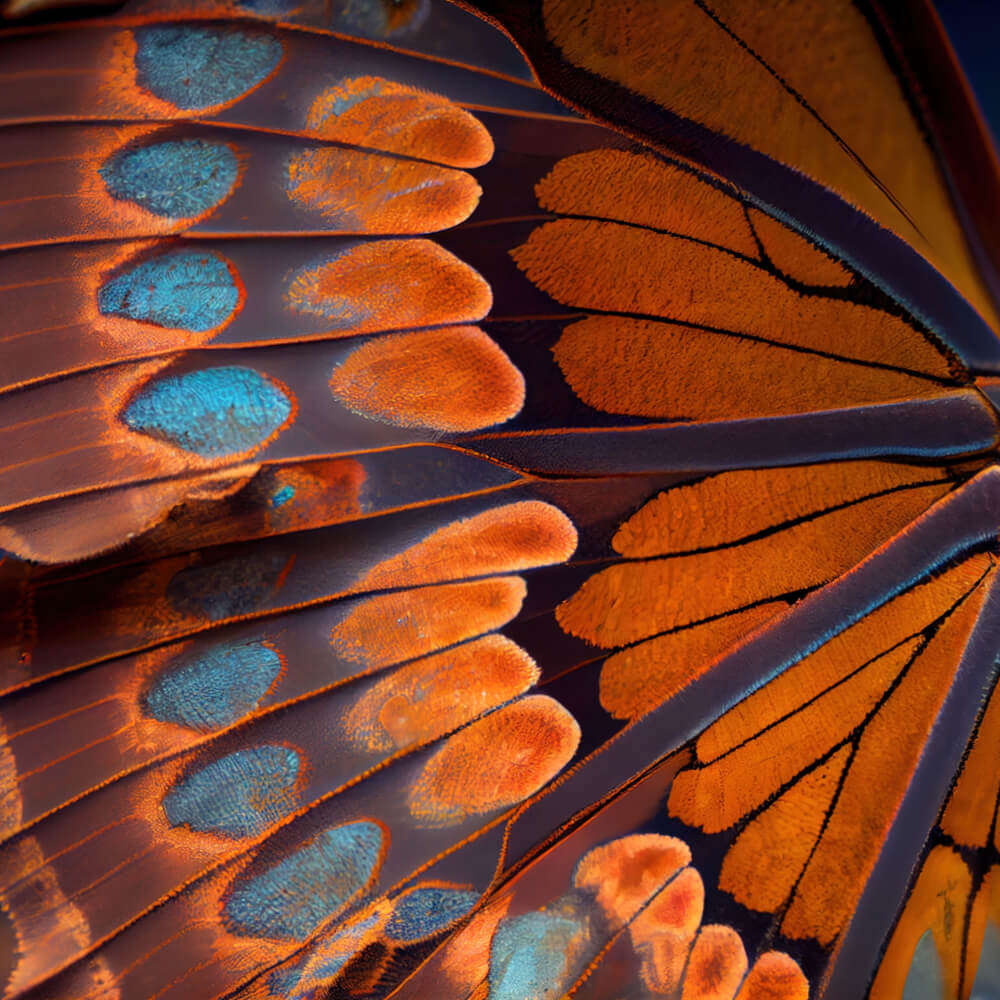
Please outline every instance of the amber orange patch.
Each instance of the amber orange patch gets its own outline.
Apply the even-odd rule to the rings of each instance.
[[[515,261],[533,283],[567,307],[636,314],[754,336],[774,343],[793,345],[828,352],[834,344],[839,357],[902,367],[942,378],[954,377],[948,358],[938,348],[902,320],[868,306],[801,294],[756,264],[689,240],[611,222],[560,218],[534,229],[526,242],[511,252]]]
[[[747,957],[740,937],[732,928],[721,925],[706,925],[701,930],[691,951],[685,976],[682,1000],[729,1000],[736,992],[747,970]]]
[[[389,335],[368,341],[350,354],[334,371],[329,384],[334,394],[352,410],[399,425],[455,432],[471,431],[501,423],[515,416],[524,404],[524,378],[494,341],[477,327],[465,326]]]
[[[478,203],[481,189],[469,174],[441,166],[348,149],[319,147],[296,153],[288,164],[288,194],[305,209],[323,215],[337,231],[383,234],[415,234],[445,229],[467,219]]]
[[[373,669],[421,656],[500,627],[512,619],[519,611],[526,592],[526,585],[521,577],[501,577],[494,579],[404,591],[375,596],[358,603],[331,631],[330,643],[340,656]]]
[[[730,335],[662,322],[611,316],[593,316],[567,326],[551,351],[572,391],[586,404],[603,412],[687,420],[737,419],[839,408],[930,395],[940,391],[939,385],[916,376],[767,344]]]
[[[648,640],[608,657],[601,669],[599,694],[602,707],[614,717],[623,720],[639,718],[665,701],[702,674],[715,658],[738,640],[746,636],[788,606],[783,602],[770,602],[753,608]]]
[[[379,77],[366,76],[346,79],[319,95],[312,103],[307,119],[307,128],[321,138],[407,155],[456,167],[475,167],[486,163],[493,155],[493,144],[488,132],[478,120],[446,98]]]
[[[798,964],[787,954],[780,952],[766,952],[757,959],[747,976],[735,1000],[809,1000],[809,983]]]
[[[599,149],[573,155],[560,160],[536,186],[535,190],[540,206],[556,214],[592,216],[635,224],[704,240],[756,259],[759,251],[739,201],[689,171],[648,154],[639,154],[613,149]]]
[[[416,661],[397,670],[364,693],[344,719],[344,728],[353,742],[368,751],[386,753],[436,739],[525,692],[538,681],[539,671],[533,660],[522,648],[503,636],[491,635]]]
[[[771,262],[785,275],[806,285],[827,286],[844,286],[850,283],[853,276],[843,265],[781,222],[755,208],[750,208],[749,215],[758,238]]]
[[[513,805],[532,795],[554,777],[571,759],[579,743],[580,729],[575,719],[557,702],[547,696],[533,695],[521,699],[482,718],[448,738],[444,746],[429,759],[408,794],[409,809],[417,820],[432,825],[456,823],[470,817]]]
[[[299,272],[289,285],[286,300],[292,309],[318,317],[342,336],[398,328],[451,324],[478,320],[487,314],[493,302],[489,285],[469,266],[431,241],[420,239],[371,241],[352,248],[324,263]]]
[[[577,546],[577,533],[570,520],[554,506],[538,501],[522,501],[490,509],[440,528],[402,552],[379,563],[359,581],[359,588],[376,589],[432,583],[496,573],[514,572],[536,566],[566,562]]]

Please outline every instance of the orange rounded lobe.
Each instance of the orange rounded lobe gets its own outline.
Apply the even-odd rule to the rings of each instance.
[[[532,695],[510,704],[478,720],[451,736],[427,762],[407,796],[412,816],[422,823],[435,826],[454,823],[516,804],[532,795],[557,775],[575,753],[581,734],[576,720],[556,701],[546,696]]]
[[[747,970],[747,957],[740,937],[731,927],[720,925],[707,925],[702,928],[691,951],[684,981],[682,1000],[730,1000],[736,992]]]
[[[402,552],[379,563],[363,577],[358,586],[367,589],[380,589],[440,582],[495,573],[507,573],[568,560],[576,548],[577,534],[573,524],[558,508],[540,501],[520,501],[487,510],[444,526]]]
[[[736,1000],[809,1000],[809,983],[798,964],[788,954],[772,951],[761,955],[754,964],[744,981]]]
[[[347,79],[320,94],[311,104],[306,127],[321,138],[378,149],[457,167],[477,167],[487,162],[493,155],[493,141],[482,124],[470,114],[444,97],[379,77],[367,76]]]
[[[525,692],[537,682],[539,674],[536,664],[522,648],[503,636],[489,635],[451,650],[426,657],[398,669],[365,692],[345,717],[344,726],[352,742],[370,752],[387,753],[436,739]]]
[[[768,257],[778,270],[787,276],[805,285],[828,286],[846,286],[852,281],[853,275],[840,263],[783,223],[755,208],[749,208],[748,213],[758,238],[761,242]]]
[[[489,285],[469,266],[431,241],[422,239],[377,240],[358,245],[319,265],[299,271],[289,285],[285,298],[291,308],[326,321],[334,332],[344,336],[390,329],[449,324],[479,320],[487,314],[493,301]]]
[[[526,585],[521,577],[500,577],[494,579],[404,591],[375,596],[361,601],[331,630],[330,642],[337,654],[372,670],[421,656],[500,627],[512,619],[520,609],[526,593]]]
[[[517,414],[523,405],[525,388],[523,376],[494,341],[477,327],[464,326],[389,335],[370,340],[352,352],[334,371],[330,381],[331,390],[348,408],[370,417],[405,427],[424,427],[439,431],[460,432],[475,430],[505,422]]]

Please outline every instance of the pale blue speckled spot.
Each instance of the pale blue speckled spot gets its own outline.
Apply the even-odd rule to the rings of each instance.
[[[186,567],[175,574],[167,585],[167,596],[172,606],[183,614],[214,621],[250,614],[265,607],[280,587],[285,573],[290,564],[288,555],[280,551],[250,551],[204,564]]]
[[[341,909],[355,896],[364,890],[374,876],[381,852],[383,835],[379,825],[369,821],[359,821],[326,830],[285,859],[259,875],[239,880],[226,905],[226,912],[237,934],[303,940],[328,918]]]
[[[136,29],[137,52],[135,58],[138,83],[157,97],[183,110],[197,110],[233,102],[262,82],[276,67],[282,58],[282,46],[274,36],[260,32],[249,32],[235,27],[161,26]]]
[[[298,807],[298,797],[295,787],[300,767],[299,755],[289,747],[268,745],[229,754],[184,778],[164,797],[163,806],[170,823],[175,826],[185,825],[195,830],[239,838],[257,835]]]
[[[255,709],[281,671],[281,660],[274,650],[259,642],[219,646],[193,659],[185,659],[175,663],[158,677],[145,696],[145,708],[156,720],[182,725],[205,732],[231,725]]]
[[[121,150],[110,157],[99,171],[111,194],[118,199],[131,201],[150,212],[164,217],[181,219],[195,217],[209,211],[227,198],[235,186],[239,173],[236,155],[227,144],[199,139],[186,139],[168,141]]]
[[[99,290],[98,303],[101,314],[119,316],[164,327],[203,332],[220,326],[230,318],[238,305],[239,293],[226,261],[219,254],[197,251],[176,251],[147,260],[107,281]]]
[[[561,996],[571,979],[570,958],[578,952],[578,942],[583,926],[579,921],[548,913],[536,911],[500,921],[491,945],[488,1000],[522,1000],[526,997],[547,996]]]
[[[292,406],[284,392],[259,372],[245,367],[218,367],[159,379],[146,386],[126,408],[122,417],[129,428],[169,442],[206,458],[215,458],[247,452],[257,448],[282,426],[291,414]]]
[[[1000,927],[992,920],[988,920],[978,966],[969,1000],[996,1000],[1000,995]]]
[[[478,902],[479,894],[469,891],[431,887],[417,889],[399,898],[386,928],[386,936],[401,941],[417,941],[437,933],[464,916]]]

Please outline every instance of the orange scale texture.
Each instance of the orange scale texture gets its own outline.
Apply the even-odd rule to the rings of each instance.
[[[491,288],[472,268],[430,240],[404,239],[361,244],[325,263],[299,272],[289,285],[285,300],[293,310],[329,320],[335,334],[345,336],[388,329],[449,324],[479,320],[486,315],[492,304]],[[406,281],[400,281],[400,273],[405,273]]]
[[[482,718],[456,733],[429,759],[411,787],[407,796],[411,813],[418,822],[429,826],[447,825],[513,805],[527,798],[553,779],[572,757],[579,743],[581,732],[576,720],[555,700],[543,695],[532,695],[508,705]]]
[[[347,79],[319,95],[312,104],[307,119],[307,130],[322,138],[411,156],[455,167],[477,167],[487,162],[493,154],[493,144],[489,133],[477,119],[446,98],[379,77],[365,76]]]
[[[702,927],[690,953],[681,996],[682,1000],[729,1000],[736,992],[747,970],[747,957],[740,937],[732,928],[721,925],[707,925]]]
[[[805,285],[846,287],[853,280],[850,270],[783,223],[753,207],[747,212],[756,234],[770,260],[779,271]]]
[[[303,209],[323,216],[338,231],[380,234],[416,234],[445,229],[464,221],[477,206],[482,189],[469,174],[446,167],[349,149],[319,147],[294,154],[288,165],[288,194]]]
[[[760,956],[750,970],[735,1000],[809,1000],[809,984],[798,964],[786,954],[779,952],[767,952]]]
[[[389,335],[374,339],[356,349],[334,370],[330,383],[333,394],[352,410],[396,425],[452,432],[472,431],[505,422],[517,414],[524,403],[524,377],[492,339],[477,327],[465,326]]]

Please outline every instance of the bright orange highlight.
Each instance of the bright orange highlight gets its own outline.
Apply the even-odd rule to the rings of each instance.
[[[368,341],[350,354],[333,373],[329,384],[334,394],[352,410],[405,427],[423,427],[452,432],[471,431],[502,423],[516,415],[524,403],[525,379],[495,342],[477,327],[465,326],[388,335]]]
[[[353,247],[327,262],[298,273],[289,286],[285,299],[293,310],[313,315],[328,323],[332,332],[343,336],[400,328],[439,325],[475,321],[485,316],[491,307],[492,297],[489,285],[469,266],[431,241],[422,239],[403,239],[368,242]]]
[[[520,609],[526,593],[526,585],[521,577],[500,577],[494,579],[404,591],[375,596],[358,603],[331,631],[330,642],[337,654],[372,670],[424,655],[500,627],[512,619]]]
[[[940,385],[918,377],[715,332],[668,323],[615,316],[593,316],[568,325],[551,351],[572,391],[587,405],[608,413],[690,420],[742,419],[830,409],[932,395],[941,391]]]
[[[839,262],[783,223],[755,208],[749,208],[748,213],[757,236],[761,242],[768,257],[778,270],[788,277],[805,285],[826,286],[847,286],[854,276]]]
[[[380,234],[416,234],[444,229],[465,220],[478,204],[481,188],[469,174],[436,165],[336,147],[317,147],[294,154],[288,165],[288,193],[303,209],[322,215],[338,231]]]
[[[402,552],[379,563],[359,581],[359,588],[378,589],[432,583],[496,573],[514,572],[536,566],[566,562],[577,546],[577,533],[569,519],[555,507],[540,501],[522,501],[493,508],[442,527]]]
[[[397,153],[456,167],[477,167],[487,162],[494,152],[491,136],[478,120],[446,98],[379,77],[365,76],[345,80],[320,94],[312,103],[307,119],[307,129],[321,138]]]
[[[729,1000],[736,992],[747,970],[747,958],[740,936],[732,928],[721,925],[707,925],[702,928],[692,948],[685,976],[681,1000]]]
[[[651,639],[625,649],[608,657],[601,668],[599,694],[602,707],[615,718],[629,720],[641,717],[664,702],[701,675],[720,654],[787,607],[784,602],[770,602],[740,612]]]
[[[761,955],[750,970],[735,1000],[809,1000],[809,986],[808,981],[797,963],[785,953],[771,951]]]
[[[557,162],[552,170],[534,187],[540,206],[556,214],[589,216],[625,222],[704,240],[755,259],[759,259],[759,251],[739,201],[683,168],[648,155],[612,149],[599,149],[569,156]]]
[[[567,307],[631,313],[755,336],[772,343],[787,344],[828,352],[834,344],[840,357],[903,367],[943,378],[958,377],[945,353],[898,317],[859,304],[800,294],[760,266],[690,240],[610,222],[560,218],[533,229],[526,242],[511,252],[516,262],[534,284]]]
[[[455,648],[420,659],[393,672],[364,693],[344,719],[344,727],[353,743],[370,752],[387,753],[436,739],[525,692],[537,682],[540,673],[533,660],[522,648],[503,636],[490,635]]]
[[[580,729],[575,719],[556,701],[546,696],[532,694],[482,718],[448,738],[443,747],[430,758],[409,791],[408,800],[411,812],[418,821],[431,825],[458,823],[467,818],[511,806],[529,797],[554,778],[573,756],[580,740]]]

